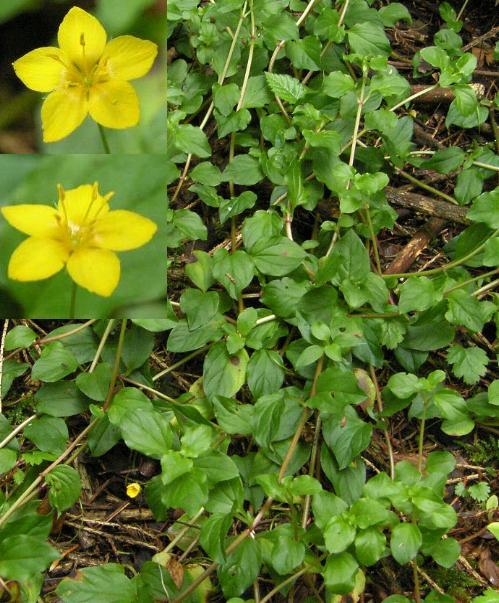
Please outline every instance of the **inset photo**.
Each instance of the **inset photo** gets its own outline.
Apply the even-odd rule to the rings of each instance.
[[[163,155],[82,156],[78,155],[55,157],[0,155],[0,317],[49,318],[164,317],[166,312],[166,237],[164,221],[166,207],[166,176]]]
[[[20,154],[32,153],[57,154],[166,153],[166,0],[131,0],[124,2],[112,0],[78,1],[55,0],[29,1],[10,2],[0,9],[0,77],[2,81],[0,119],[0,152]]]

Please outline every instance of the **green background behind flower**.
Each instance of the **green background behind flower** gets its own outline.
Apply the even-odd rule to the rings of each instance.
[[[166,268],[166,241],[164,221],[166,206],[166,182],[164,156],[158,155],[125,156],[73,155],[62,157],[50,157],[2,155],[0,159],[0,206],[27,203],[54,205],[57,199],[56,185],[60,183],[67,189],[97,181],[103,194],[116,191],[110,203],[112,209],[127,209],[148,217],[158,225],[158,231],[151,242],[136,250],[119,253],[121,265],[121,277],[119,285],[111,297],[100,297],[78,288],[75,317],[82,318],[121,316],[156,318],[165,316]],[[12,227],[0,217],[0,317],[68,318],[72,281],[65,270],[46,280],[29,283],[20,283],[7,278],[7,264],[16,246],[27,237]]]
[[[132,82],[140,100],[141,116],[139,124],[135,127],[124,130],[105,130],[112,153],[164,153],[166,146],[166,80],[165,76],[166,64],[165,42],[166,36],[166,0],[10,0],[0,3],[0,95],[2,102],[0,110],[0,147],[0,153],[28,153],[37,152],[47,154],[90,153],[104,153],[97,126],[89,117],[72,135],[56,143],[43,144],[41,133],[40,109],[43,99],[48,95],[27,90],[15,75],[11,63],[25,53],[37,47],[53,45],[56,40],[58,26],[71,6],[78,6],[92,12],[101,22],[108,34],[108,39],[125,33],[153,41],[160,47],[160,55],[156,60],[152,70],[144,77]]]

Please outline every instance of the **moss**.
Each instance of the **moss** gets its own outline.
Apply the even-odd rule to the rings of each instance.
[[[473,597],[472,589],[476,588],[480,588],[480,583],[465,572],[455,567],[452,567],[448,569],[439,567],[440,568],[428,569],[427,571],[431,578],[448,594],[465,603],[468,603]]]
[[[472,443],[463,443],[462,446],[467,453],[467,457],[471,463],[484,466],[485,468],[489,468],[493,471],[493,466],[499,464],[499,447],[497,444],[497,439],[490,435],[486,438],[481,438]]]

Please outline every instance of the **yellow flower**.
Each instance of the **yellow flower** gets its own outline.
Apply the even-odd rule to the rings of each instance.
[[[139,483],[131,483],[127,485],[126,492],[128,497],[133,498],[137,497],[140,493],[142,489]]]
[[[33,50],[13,63],[16,74],[28,88],[40,92],[50,92],[42,106],[43,137],[45,142],[54,142],[65,137],[78,128],[88,114],[98,123],[105,127],[119,129],[135,126],[139,122],[140,112],[138,98],[133,87],[128,81],[144,76],[150,69],[157,54],[157,44],[128,35],[117,37],[108,42],[105,30],[95,17],[78,7],[72,7],[65,16],[59,28],[58,35],[59,47],[44,47]]]
[[[114,194],[100,195],[97,182],[93,185],[86,184],[67,191],[58,185],[59,198],[57,207],[32,204],[13,205],[1,208],[1,213],[14,228],[30,236],[14,250],[8,265],[8,275],[11,279],[25,282],[46,279],[59,272],[65,266],[72,279],[83,288],[104,297],[110,296],[117,286],[120,278],[120,262],[115,252],[135,249],[149,242],[157,230],[157,224],[135,212],[124,210],[111,211],[108,202]]]

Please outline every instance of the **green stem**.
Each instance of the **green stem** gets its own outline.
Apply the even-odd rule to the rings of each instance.
[[[111,154],[111,152],[107,138],[104,128],[99,124],[97,124],[98,126],[99,131],[101,140],[106,154]]]
[[[490,239],[496,237],[499,233],[499,228],[493,234],[486,239],[477,247],[466,255],[443,266],[425,271],[406,273],[385,274],[381,275],[384,278],[406,278],[414,276],[424,276],[436,274],[458,266],[463,264],[481,251]]]
[[[486,278],[495,274],[499,273],[499,268],[498,268],[482,274],[481,274],[466,280],[444,291],[443,295],[445,297],[453,291],[457,289],[461,288],[481,279]]]
[[[106,398],[102,407],[104,411],[107,409],[113,397],[115,385],[118,377],[120,365],[124,342],[126,330],[127,323],[127,319],[122,319],[121,327],[118,341],[112,375]]]
[[[70,306],[69,315],[70,319],[74,319],[76,314],[76,299],[78,287],[78,285],[73,280],[72,286],[70,302]]]
[[[439,196],[446,200],[455,205],[459,205],[457,201],[452,197],[433,187],[416,178],[407,172],[401,169],[396,172],[403,176],[403,177],[416,185],[421,188]]]
[[[420,427],[418,446],[418,471],[422,474],[423,458],[423,452],[424,436],[426,417],[426,407],[427,403],[426,399],[423,399],[423,412]]]

